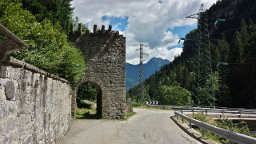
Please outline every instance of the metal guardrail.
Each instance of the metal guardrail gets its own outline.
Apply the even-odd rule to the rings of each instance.
[[[234,132],[235,131],[228,130],[214,126],[204,122],[197,120],[194,119],[182,114],[181,113],[176,111],[175,114],[175,115],[177,118],[180,117],[183,119],[184,119],[189,122],[191,128],[192,123],[193,124],[197,126],[203,130],[203,134],[206,132],[204,131],[209,131],[214,133],[220,136],[230,140],[231,143],[246,144],[256,144],[256,138],[251,137],[246,135]]]
[[[151,105],[147,104],[147,106],[159,108],[169,108],[181,110],[184,112],[197,112],[214,113],[220,113],[224,114],[228,113],[233,114],[256,114],[256,109],[250,109],[238,108],[234,108],[218,107],[214,107],[216,108],[210,107],[200,107],[184,106],[177,106],[161,105]]]
[[[214,126],[204,122],[197,120],[196,120],[185,115],[183,115],[183,113],[190,112],[194,113],[201,112],[208,114],[210,113],[230,114],[240,114],[238,115],[245,114],[256,114],[256,109],[233,108],[221,107],[214,107],[216,108],[210,107],[201,107],[183,106],[179,106],[159,105],[152,105],[146,104],[151,107],[164,108],[171,108],[180,110],[182,113],[175,111],[175,116],[177,117],[181,117],[183,121],[184,120],[185,120],[189,122],[189,126],[192,127],[192,123],[193,124],[197,126],[203,130],[203,136],[205,132],[205,131],[209,131],[215,134],[230,140],[231,143],[246,144],[256,144],[256,138],[252,137],[242,134],[234,132],[235,131],[228,130]]]
[[[213,113],[219,114],[217,113],[226,114],[240,114],[238,115],[247,114],[251,114],[256,115],[256,111],[254,110],[241,110],[237,109],[239,110],[222,109],[193,109],[189,110],[180,110],[183,112],[190,112],[194,113],[195,112],[199,112],[206,113],[206,114],[210,113],[215,114]]]

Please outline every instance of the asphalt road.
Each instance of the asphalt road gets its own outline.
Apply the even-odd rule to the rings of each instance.
[[[137,114],[126,121],[112,120],[76,120],[74,121],[70,130],[63,140],[63,144],[199,144],[199,142],[192,138],[180,129],[169,117],[173,115],[173,111],[156,110],[134,109]]]

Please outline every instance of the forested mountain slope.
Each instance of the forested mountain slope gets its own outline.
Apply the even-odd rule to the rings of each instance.
[[[213,105],[235,107],[256,107],[256,29],[256,0],[223,0],[218,2],[205,12],[201,14],[198,29],[192,31],[186,35],[183,52],[180,57],[178,57],[171,63],[161,68],[160,70],[145,81],[145,90],[146,100],[158,100],[166,105],[165,98],[176,100],[180,98],[179,93],[173,93],[175,87],[181,87],[190,92],[192,100],[191,103],[186,104],[213,106]],[[134,99],[138,99],[138,94],[139,88],[138,86],[128,92],[129,96]],[[207,30],[208,28],[210,39],[207,38]]]

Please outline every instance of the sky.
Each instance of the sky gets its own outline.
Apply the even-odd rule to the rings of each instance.
[[[185,19],[185,17],[198,12],[201,4],[204,4],[204,8],[206,9],[216,2],[216,0],[73,0],[72,5],[74,9],[74,17],[78,17],[81,22],[87,25],[91,31],[95,23],[100,27],[103,25],[107,26],[112,25],[114,31],[117,31],[126,37],[126,62],[133,64],[139,64],[139,44],[144,43],[144,50],[145,54],[144,59],[146,63],[149,60],[154,57],[170,60],[168,61],[173,61],[175,57],[179,56],[182,52],[182,44],[178,44],[179,39],[185,36],[189,32],[197,27],[197,21],[192,19]]]

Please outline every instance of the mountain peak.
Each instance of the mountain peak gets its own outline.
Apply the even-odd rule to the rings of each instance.
[[[155,57],[154,57],[151,59],[146,63],[144,63],[144,65],[150,63],[160,63],[161,64],[162,63],[166,64],[170,63],[170,61],[166,59],[159,58]],[[128,65],[132,65],[135,66],[140,64],[136,64],[126,63]]]
[[[155,57],[153,58],[149,61],[147,62],[150,63],[150,62],[157,63],[165,63],[170,62],[170,61],[166,59],[158,58]]]
[[[151,60],[144,64],[143,63],[144,71],[144,79],[146,79],[156,72],[156,71],[160,70],[160,69],[162,66],[170,63],[170,61],[165,59],[157,58],[152,58]],[[126,73],[127,89],[133,87],[138,84],[139,80],[139,65],[135,65],[127,63],[126,66]]]

